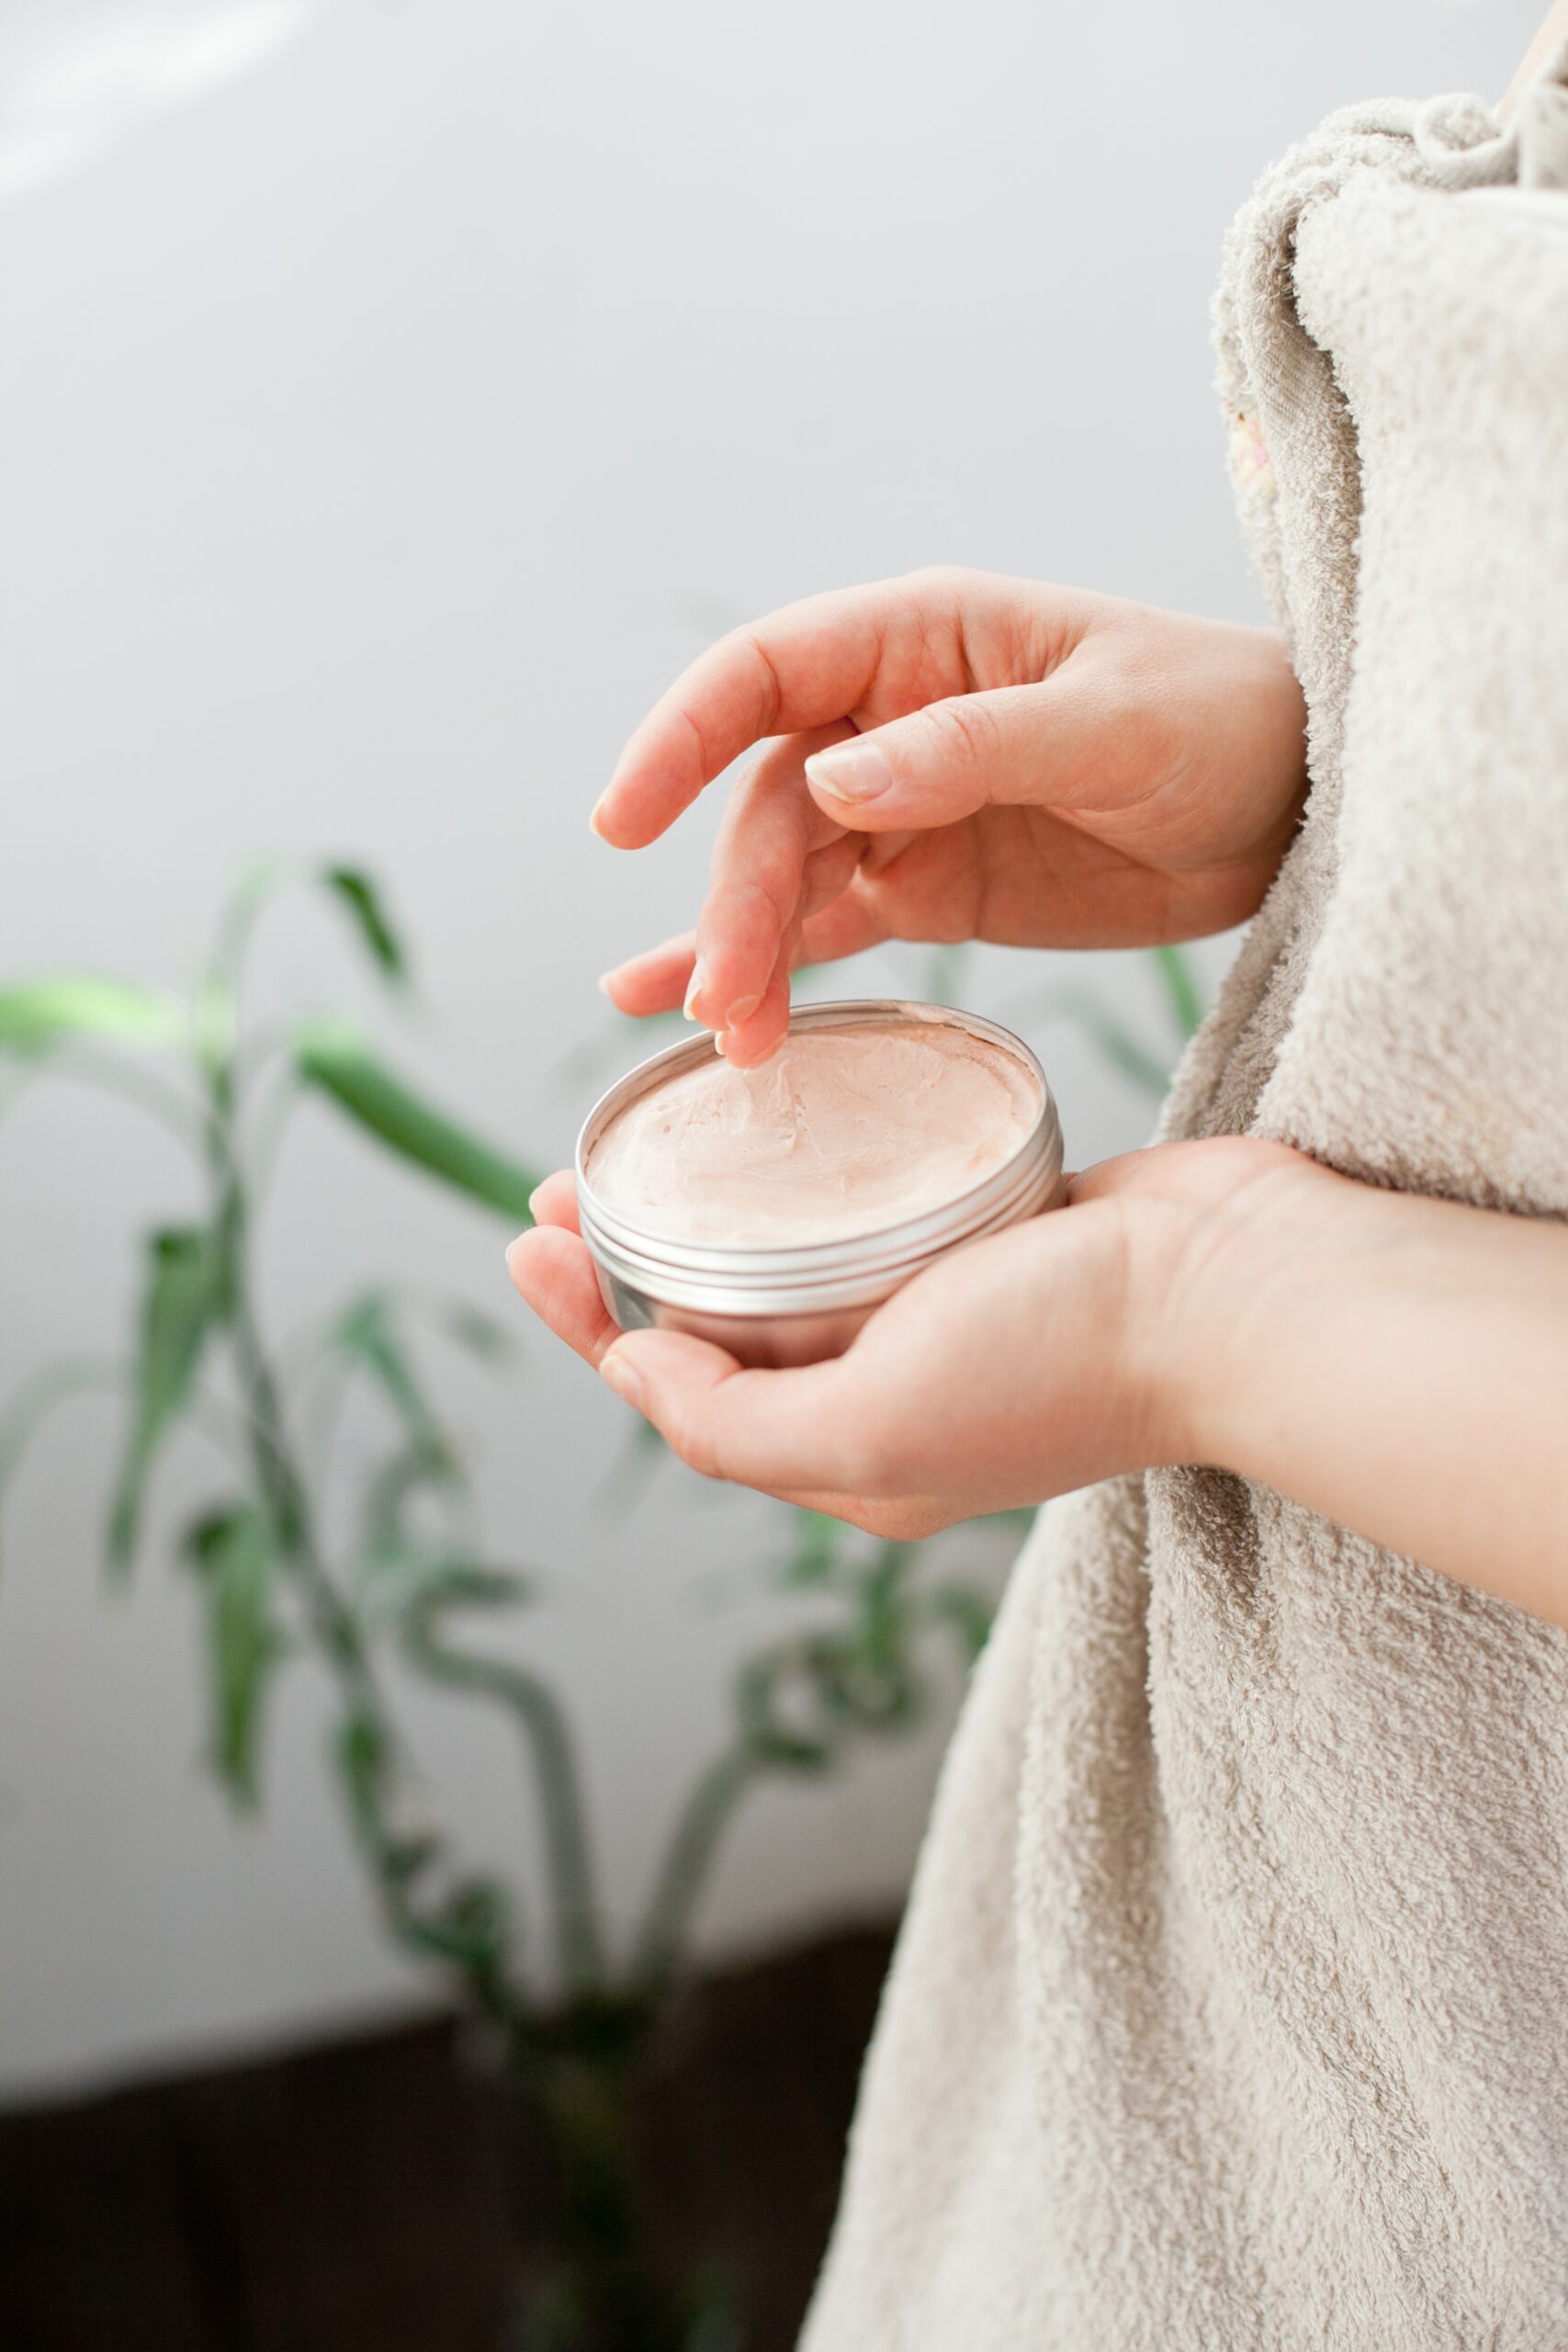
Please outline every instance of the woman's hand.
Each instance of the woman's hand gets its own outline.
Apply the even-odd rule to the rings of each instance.
[[[1073,1182],[1068,1204],[952,1253],[895,1294],[838,1360],[791,1371],[745,1371],[721,1349],[693,1338],[649,1330],[623,1336],[606,1314],[578,1225],[573,1178],[563,1170],[535,1195],[536,1224],[508,1252],[513,1279],[526,1301],[699,1471],[824,1510],[879,1534],[913,1538],[960,1519],[1042,1499],[1113,1474],[1190,1456],[1197,1330],[1191,1272],[1211,1256],[1210,1237],[1240,1216],[1245,1196],[1258,1187],[1348,1186],[1282,1147],[1243,1138],[1157,1148],[1107,1163]]]
[[[841,1359],[794,1371],[744,1371],[719,1348],[662,1332],[619,1333],[605,1313],[577,1224],[571,1175],[550,1177],[536,1197],[539,1226],[513,1244],[508,1261],[523,1296],[699,1470],[822,1510],[881,1535],[920,1536],[960,1518],[1044,1498],[1116,1473],[1182,1462],[1219,1465],[1269,1487],[1377,1543],[1568,1629],[1568,1482],[1562,1475],[1562,1398],[1568,1394],[1568,1228],[1562,1224],[1394,1193],[1337,1175],[1285,1147],[1248,1137],[1155,1147],[1103,1164],[1072,1182],[1068,1205],[953,1252],[908,1283],[872,1317]]]
[[[1304,791],[1303,704],[1281,642],[1273,632],[1183,616],[1089,593],[945,569],[808,600],[723,639],[686,672],[637,729],[593,815],[594,829],[615,847],[637,848],[658,838],[726,766],[764,738],[774,737],[731,793],[697,930],[623,965],[604,984],[622,1011],[649,1014],[684,1002],[740,1066],[765,1059],[787,1025],[790,971],[799,963],[834,960],[890,938],[1084,947],[1160,943],[1214,933],[1255,911],[1290,841]]]

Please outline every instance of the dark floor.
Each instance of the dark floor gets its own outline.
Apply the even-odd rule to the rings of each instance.
[[[500,2352],[527,2267],[536,2188],[490,2081],[450,2021],[326,2046],[278,2061],[201,2074],[66,2107],[0,2117],[0,2344],[9,2352]],[[744,2286],[745,2352],[786,2352],[794,2339],[830,2220],[854,2087],[890,1946],[884,1933],[837,1936],[784,1959],[708,1979],[688,1996],[647,2099],[643,2136],[657,2235],[680,2261],[712,2258]]]

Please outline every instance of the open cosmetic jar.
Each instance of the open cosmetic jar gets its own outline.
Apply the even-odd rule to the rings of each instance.
[[[575,1158],[581,1223],[608,1311],[621,1329],[666,1328],[714,1340],[749,1365],[797,1365],[841,1353],[877,1304],[952,1248],[998,1231],[1057,1202],[1062,1187],[1062,1141],[1055,1106],[1036,1057],[999,1024],[939,1006],[868,999],[798,1008],[780,1051],[756,1069],[738,1070],[716,1055],[707,1031],[651,1057],[610,1089],[584,1121]]]

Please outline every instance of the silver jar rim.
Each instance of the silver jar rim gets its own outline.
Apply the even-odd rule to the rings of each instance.
[[[1039,1091],[1039,1109],[1028,1133],[1006,1161],[980,1182],[919,1216],[832,1240],[796,1245],[698,1244],[648,1231],[600,1202],[587,1179],[587,1162],[603,1133],[630,1102],[711,1057],[714,1042],[706,1030],[651,1056],[610,1088],[591,1109],[578,1136],[575,1167],[581,1228],[593,1254],[618,1281],[672,1306],[715,1315],[794,1315],[861,1305],[885,1296],[920,1267],[959,1242],[978,1238],[1032,1215],[1055,1195],[1062,1172],[1062,1139],[1056,1107],[1039,1059],[1023,1041],[997,1023],[951,1008],[903,999],[840,1000],[799,1007],[792,1016],[791,1030],[830,1028],[872,1021],[908,1022],[954,1027],[1009,1054],[1030,1072]]]

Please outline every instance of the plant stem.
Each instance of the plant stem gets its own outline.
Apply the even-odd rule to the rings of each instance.
[[[698,1781],[680,1815],[658,1874],[632,1959],[633,1981],[651,1993],[666,1985],[684,1956],[695,1907],[719,1840],[737,1804],[762,1767],[745,1742],[739,1742],[712,1763]]]
[[[432,1679],[492,1698],[513,1712],[532,1750],[550,1878],[560,1975],[569,1998],[604,1988],[605,1958],[593,1881],[590,1842],[576,1759],[565,1718],[551,1690],[529,1670],[513,1662],[457,1650],[436,1637],[427,1614],[414,1619],[404,1642],[410,1658]]]

